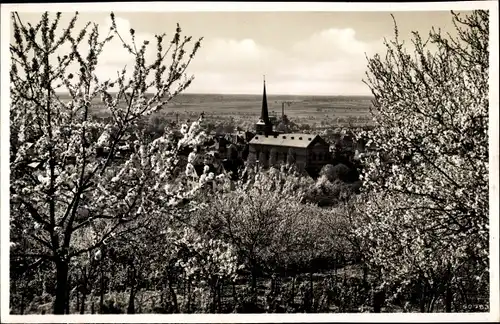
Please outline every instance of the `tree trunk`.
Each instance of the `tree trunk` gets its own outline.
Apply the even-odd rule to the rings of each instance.
[[[420,311],[421,313],[425,313],[426,309],[426,288],[425,284],[423,280],[420,280],[419,286],[420,290]]]
[[[293,308],[295,303],[295,274],[294,274],[291,279],[291,291],[289,304],[292,305]]]
[[[255,307],[258,300],[257,295],[257,267],[256,262],[252,260],[251,265],[252,266],[251,271],[251,281],[252,297]]]
[[[221,281],[218,288],[218,296],[217,300],[218,312],[221,313],[222,313],[222,294],[224,287],[223,281]]]
[[[184,296],[184,300],[185,299],[187,291],[187,276],[185,272],[183,272],[183,286],[182,284],[183,289],[182,296]]]
[[[445,309],[446,313],[451,313],[452,306],[453,300],[453,294],[451,286],[452,284],[452,274],[451,267],[452,266],[448,265],[447,272],[445,295]]]
[[[70,297],[71,283],[71,276],[68,276],[68,280],[66,292],[65,314],[70,314]]]
[[[187,312],[189,313],[191,310],[191,303],[192,299],[191,288],[191,281],[188,279],[187,285],[188,283],[187,292]]]
[[[428,313],[432,313],[434,309],[435,303],[437,301],[437,297],[439,296],[432,294],[431,297],[431,301],[428,308]]]
[[[179,313],[179,309],[178,305],[177,296],[174,288],[173,286],[172,277],[169,273],[168,280],[168,286],[170,294],[172,297],[173,304],[174,308],[174,313]]]
[[[130,291],[129,300],[127,311],[127,314],[135,314],[135,295],[134,284],[132,284],[131,287]]]
[[[450,286],[450,284],[449,282],[446,289],[445,308],[446,313],[450,313],[452,312],[452,308],[453,296],[452,290]]]
[[[160,302],[160,307],[164,309],[166,309],[165,296],[164,298],[165,292],[165,290],[164,283],[161,284]]]
[[[373,308],[375,313],[380,313],[384,303],[385,303],[385,292],[383,289],[379,291],[376,291],[376,284],[382,282],[382,273],[380,267],[377,271],[377,275],[372,287],[373,291]],[[345,274],[345,270],[344,268],[344,272]]]
[[[217,290],[217,286],[216,288],[217,283],[216,282],[212,282],[214,283],[211,283],[210,288],[211,301],[209,306],[210,312],[211,313],[216,313],[216,306]]]
[[[56,263],[56,284],[55,299],[53,309],[54,314],[64,314],[66,306],[67,287],[68,275],[68,260],[57,260]]]
[[[86,295],[86,290],[85,287],[82,291],[81,304],[80,310],[80,314],[84,314],[85,312],[86,297],[87,293]]]
[[[314,304],[314,292],[313,275],[312,266],[311,269],[309,273],[309,291],[307,305],[308,307],[306,308],[308,312],[311,312]]]
[[[237,297],[236,288],[236,284],[233,280],[232,285],[233,301],[233,308],[236,308],[237,306]]]
[[[76,289],[76,308],[75,313],[79,311],[80,303],[80,294],[79,289]]]
[[[366,262],[363,261],[363,287],[366,287],[367,285],[368,271],[368,267],[366,263]]]
[[[100,314],[103,314],[104,312],[104,290],[105,292],[104,285],[104,273],[102,264],[101,263],[100,280],[100,293],[99,310]]]
[[[135,296],[136,290],[135,292],[136,280],[136,270],[132,261],[129,261],[129,264],[127,268],[129,282],[130,284],[130,290],[129,301],[127,309],[127,314],[135,314]]]
[[[381,308],[382,308],[385,301],[385,293],[384,291],[380,291],[374,293],[373,301],[374,313],[381,313]]]
[[[309,274],[310,285],[310,289],[311,297],[313,297],[314,289],[313,274],[314,274],[312,270],[312,268]]]
[[[25,296],[25,290],[23,289],[21,289],[21,305],[20,314],[23,315],[24,315],[25,307],[25,300],[24,302]]]

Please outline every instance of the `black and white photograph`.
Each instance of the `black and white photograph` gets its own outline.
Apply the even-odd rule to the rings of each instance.
[[[190,2],[2,4],[1,133],[1,322],[18,323],[193,322],[302,321],[391,321],[391,313],[400,320],[489,321],[499,321],[498,244],[498,1],[428,3],[284,3]]]

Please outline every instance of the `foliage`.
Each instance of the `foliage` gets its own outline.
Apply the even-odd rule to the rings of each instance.
[[[331,178],[335,180],[340,180],[345,182],[348,181],[349,178],[350,168],[343,164],[338,164],[333,167],[332,172],[330,175]]]
[[[349,178],[349,174],[351,170],[346,165],[339,163],[341,164],[336,164],[335,166],[328,164],[323,167],[320,172],[320,176],[324,175],[330,182],[334,182],[334,181],[338,180],[346,182]]]
[[[329,206],[334,206],[339,203],[348,200],[355,192],[355,188],[351,185],[338,180],[331,182],[325,175],[321,175],[317,180],[315,184],[310,186],[307,191],[304,197],[304,201],[314,203],[322,207]]]

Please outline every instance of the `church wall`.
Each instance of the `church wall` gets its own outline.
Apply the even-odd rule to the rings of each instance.
[[[265,152],[266,154],[267,160],[269,160],[271,151],[274,149],[278,156],[277,161],[279,162],[286,163],[288,154],[290,147],[284,146],[280,146],[251,144],[250,147],[249,152],[255,154],[257,160],[258,160],[261,152]],[[300,163],[305,165],[306,167],[309,163],[308,156],[308,148],[302,148],[292,147],[295,154],[295,159],[296,163]]]
[[[322,145],[320,146],[314,146],[310,148],[309,149],[307,158],[309,167],[310,166],[315,166],[322,167],[322,166],[331,162],[331,156],[329,152],[329,146]]]
[[[265,152],[269,159],[271,151],[274,148],[278,156],[277,160],[282,162],[286,162],[286,157],[288,153],[289,147],[279,146],[263,145],[259,145],[251,144],[250,147],[250,153],[254,153],[257,159],[259,159],[259,156],[260,152]]]

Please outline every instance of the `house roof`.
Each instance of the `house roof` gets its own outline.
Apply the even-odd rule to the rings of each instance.
[[[259,134],[254,136],[249,143],[250,144],[281,146],[292,147],[307,148],[320,137],[314,134],[292,133],[287,134],[269,135],[261,135]]]

